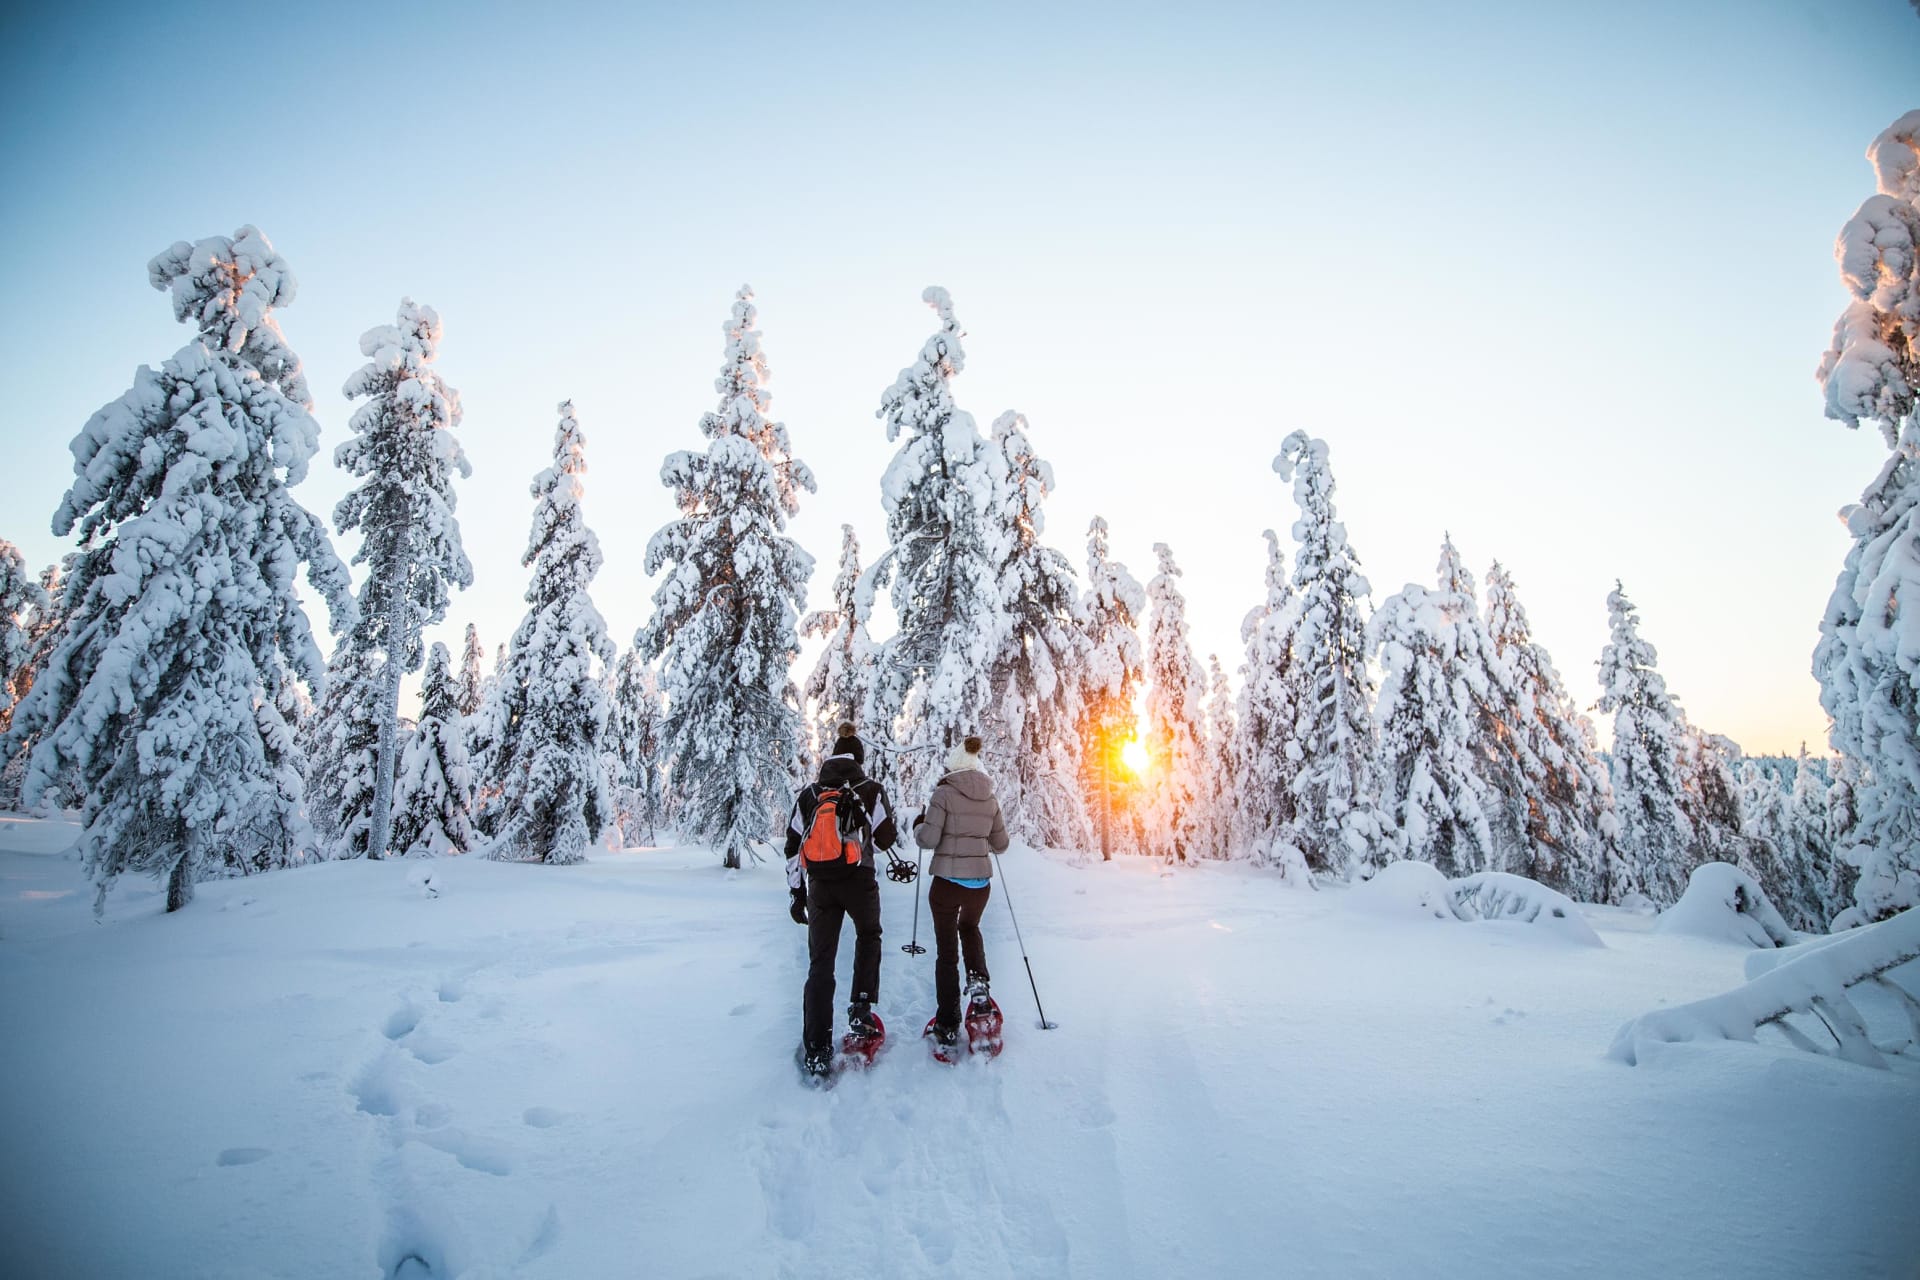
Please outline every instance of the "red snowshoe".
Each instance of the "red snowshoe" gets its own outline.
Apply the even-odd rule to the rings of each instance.
[[[959,1061],[960,1053],[957,1030],[948,1033],[951,1039],[943,1039],[936,1016],[928,1021],[923,1031],[923,1037],[927,1040],[932,1055],[936,1061],[950,1065]]]
[[[1003,1017],[996,1003],[989,995],[979,995],[970,1002],[964,1024],[970,1053],[995,1057],[1001,1052],[1003,1045],[1002,1039]]]
[[[885,1029],[883,1021],[877,1014],[868,1014],[871,1030],[851,1029],[842,1037],[840,1045],[840,1057],[836,1066],[861,1069],[869,1068],[885,1044]]]

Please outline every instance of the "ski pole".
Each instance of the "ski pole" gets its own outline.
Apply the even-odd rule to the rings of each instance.
[[[920,897],[920,864],[924,864],[925,850],[921,849],[916,867],[915,882],[915,902],[912,938],[909,944],[903,945],[902,950],[911,955],[924,955],[927,949],[917,943],[917,922]]]
[[[1039,1015],[1039,1028],[1045,1030],[1057,1029],[1058,1024],[1048,1021],[1045,1017],[1027,953],[1010,896],[1006,889],[1004,873],[998,854],[994,852],[993,857],[996,870],[1002,882],[1002,895],[1008,906],[1010,918],[1012,919],[1024,964],[1029,977],[1030,986],[1035,997],[1036,1009]]]

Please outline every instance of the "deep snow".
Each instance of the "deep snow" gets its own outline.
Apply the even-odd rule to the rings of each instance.
[[[0,817],[0,1020],[6,1028],[0,1118],[8,1228],[0,1234],[0,1273],[54,1276],[306,1277],[1487,1275],[1910,1276],[1920,1252],[1920,1069],[1874,1071],[1764,1043],[1654,1045],[1637,1068],[1603,1056],[1626,1019],[1739,986],[1748,947],[1652,931],[1645,915],[1586,907],[1605,946],[1572,945],[1536,924],[1439,920],[1360,909],[1359,893],[1298,891],[1242,864],[1166,873],[1141,859],[1077,867],[1061,856],[1012,852],[1003,865],[1054,1031],[1040,1031],[1003,902],[985,922],[1009,1047],[998,1061],[938,1067],[911,1036],[932,1010],[932,959],[903,956],[913,906],[907,889],[882,882],[888,938],[880,1009],[896,1037],[875,1069],[822,1094],[799,1086],[791,1063],[805,950],[774,864],[726,874],[706,849],[601,854],[584,866],[348,862],[204,885],[186,912],[167,918],[149,881],[125,878],[98,926],[64,825]]]

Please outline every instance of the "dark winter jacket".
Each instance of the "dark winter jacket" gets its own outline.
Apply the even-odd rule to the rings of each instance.
[[[790,888],[803,888],[806,870],[801,855],[801,844],[824,790],[850,784],[865,807],[871,826],[871,847],[885,851],[893,849],[897,841],[897,826],[884,786],[866,777],[858,762],[848,755],[834,755],[823,763],[817,781],[802,790],[796,800],[786,834],[787,881]],[[870,859],[863,871],[871,875]]]
[[[1009,838],[990,778],[976,767],[948,773],[936,784],[925,813],[913,833],[919,846],[936,852],[931,864],[931,874],[949,879],[984,879],[992,877],[992,854],[1006,850]]]

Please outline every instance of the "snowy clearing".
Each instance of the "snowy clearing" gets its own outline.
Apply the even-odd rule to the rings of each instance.
[[[1040,1032],[1003,901],[985,920],[1008,1048],[998,1061],[938,1067],[913,1036],[933,1007],[931,958],[904,957],[913,904],[905,887],[883,883],[888,943],[879,1009],[895,1036],[877,1067],[821,1094],[799,1086],[792,1065],[805,951],[774,864],[727,874],[705,848],[603,855],[574,868],[449,859],[423,864],[346,862],[203,885],[188,911],[168,918],[153,883],[128,877],[96,926],[67,825],[0,817],[0,1013],[8,1030],[1,1122],[9,1212],[0,1270],[19,1275],[250,1277],[1472,1275],[1545,1277],[1642,1272],[1692,1276],[1910,1275],[1920,1251],[1920,1062],[1875,1071],[1766,1043],[1647,1044],[1637,1069],[1607,1060],[1608,1043],[1632,1017],[1740,987],[1748,947],[1656,931],[1643,914],[1584,907],[1605,947],[1569,945],[1538,925],[1492,919],[1461,928],[1366,910],[1357,893],[1296,891],[1241,863],[1167,873],[1142,859],[1084,866],[1016,850],[1003,861],[1047,1011],[1061,1029]]]

